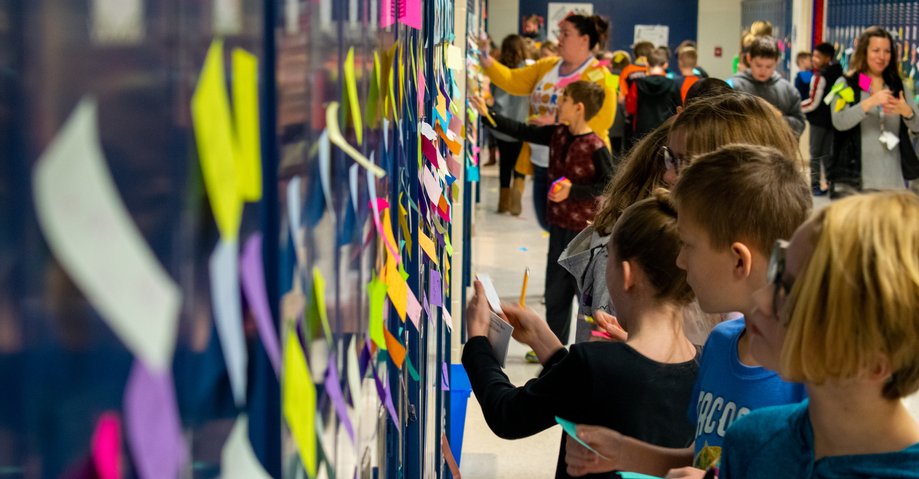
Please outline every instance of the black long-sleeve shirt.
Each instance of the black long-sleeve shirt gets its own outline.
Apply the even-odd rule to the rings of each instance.
[[[625,343],[596,342],[573,345],[570,352],[562,348],[549,359],[539,377],[531,380],[521,387],[515,387],[503,372],[486,337],[473,337],[465,344],[462,361],[489,427],[501,438],[513,439],[531,436],[556,424],[555,416],[580,424],[600,425],[651,444],[673,448],[688,447],[693,441],[695,429],[686,416],[698,370],[700,353],[691,361],[675,364],[658,363],[642,355]],[[563,436],[556,473],[556,478],[568,478],[565,462],[565,441]],[[588,477],[614,477],[611,473]]]

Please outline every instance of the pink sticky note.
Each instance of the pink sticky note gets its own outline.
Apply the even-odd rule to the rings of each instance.
[[[580,80],[580,75],[574,75],[572,76],[561,80],[553,87],[557,90],[560,90],[569,84],[574,82]]]
[[[381,5],[380,26],[385,28],[393,24],[395,20],[394,19],[394,0],[382,0]]]
[[[422,307],[414,293],[413,293],[409,287],[407,297],[407,303],[406,312],[417,330],[420,332],[420,316],[422,311]]]
[[[140,479],[176,478],[187,457],[186,447],[183,437],[171,372],[160,373],[151,371],[140,361],[135,360],[128,380],[124,396],[124,410],[128,443]]]
[[[102,414],[97,424],[92,440],[92,461],[99,479],[118,479],[122,478],[121,469],[121,439],[120,435],[121,425],[119,417],[116,413],[107,412]]]
[[[609,65],[610,61],[608,60],[600,60],[602,61],[598,61],[595,66],[600,67],[604,67]]]
[[[436,148],[431,141],[426,138],[422,137],[421,141],[422,145],[422,150],[424,155],[434,166],[439,168],[439,164],[437,152]]]
[[[421,0],[399,0],[399,13],[398,20],[402,23],[411,27],[421,30],[422,26],[421,11]]]
[[[395,247],[390,242],[384,231],[380,218],[380,205],[385,203],[384,209],[389,206],[389,202],[384,199],[376,197],[376,179],[371,170],[367,169],[367,178],[368,190],[370,194],[370,205],[373,212],[373,218],[378,234],[383,237],[385,244],[396,260],[399,264],[401,261],[401,257]]]
[[[262,259],[262,233],[254,233],[247,241],[240,259],[240,280],[251,311],[255,318],[256,325],[264,347],[277,377],[280,377],[280,353],[278,336],[271,315],[265,283]]]
[[[443,315],[443,319],[446,325],[451,332],[453,330],[452,325],[452,318],[449,312],[448,308],[443,308],[442,311]]]
[[[860,74],[859,77],[859,87],[863,90],[867,92],[869,92],[871,88],[871,78],[864,74]]]
[[[425,79],[423,71],[419,64],[417,72],[417,89],[419,110],[423,107],[424,98],[425,90]]]

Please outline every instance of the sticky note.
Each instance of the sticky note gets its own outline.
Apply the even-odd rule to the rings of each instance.
[[[560,80],[555,86],[555,91],[560,91],[569,84],[580,80],[580,76],[574,75],[573,76],[566,78]]]
[[[327,341],[331,344],[333,339],[328,318],[327,309],[325,299],[325,281],[320,269],[315,266],[312,271],[313,289],[313,304],[317,311]]]
[[[247,377],[246,373],[248,360],[241,312],[237,248],[236,243],[220,240],[210,258],[209,265],[211,296],[216,327],[228,373],[233,394],[237,406],[245,405]]]
[[[420,380],[420,376],[419,374],[413,365],[411,361],[409,356],[406,356],[405,361],[411,377],[413,380],[418,381]]]
[[[117,413],[107,412],[101,415],[97,423],[91,442],[91,458],[96,473],[99,479],[122,479],[121,456],[121,422]]]
[[[829,91],[825,97],[824,102],[828,105],[831,103],[833,96],[847,87],[847,84],[843,82],[834,85]]]
[[[179,288],[162,266],[137,228],[124,205],[112,178],[101,149],[97,127],[97,108],[95,100],[84,97],[76,107],[59,132],[36,163],[33,176],[33,199],[38,222],[50,249],[59,263],[107,324],[131,352],[157,372],[171,369],[176,337],[181,295]]]
[[[608,60],[600,60],[602,61],[597,61],[594,66],[599,67],[604,67],[609,65],[610,61]]]
[[[845,107],[846,103],[843,99],[839,98],[836,102],[835,109],[836,112],[840,111]]]
[[[449,308],[445,307],[442,310],[442,318],[445,324],[450,331],[454,330],[453,329],[453,326],[452,317],[449,312]]]
[[[395,22],[394,17],[394,3],[399,0],[382,0],[381,8],[380,13],[380,26],[384,28],[390,26]]]
[[[148,369],[141,361],[134,361],[127,383],[123,399],[127,441],[133,460],[134,467],[140,479],[154,479],[170,477],[178,477],[180,471],[187,458],[187,450],[183,436],[171,371],[158,372]]]
[[[431,306],[443,306],[442,295],[442,278],[440,272],[432,269],[430,271],[429,286]]]
[[[437,201],[440,197],[442,193],[442,189],[438,180],[428,168],[424,168],[422,174],[422,179],[428,198],[432,201]]]
[[[596,69],[591,71],[591,72],[587,74],[587,78],[592,82],[596,82],[604,78],[604,73],[602,70]]]
[[[464,57],[463,52],[460,48],[452,44],[447,46],[447,56],[446,60],[448,68],[458,71],[463,71],[463,61]]]
[[[358,211],[358,201],[359,187],[358,182],[359,174],[358,167],[359,165],[355,163],[349,169],[349,187],[353,210],[356,214]]]
[[[353,159],[371,172],[376,176],[380,178],[385,177],[385,171],[375,165],[349,144],[347,142],[341,134],[338,124],[338,112],[339,104],[336,102],[330,102],[326,109],[326,126],[330,141],[337,146],[344,152]]]
[[[329,360],[329,366],[326,370],[326,373],[324,386],[326,393],[332,401],[340,420],[344,427],[351,441],[352,445],[356,444],[354,429],[351,422],[349,413],[344,400],[341,383],[338,375],[334,352]]]
[[[435,264],[435,265],[439,265],[438,257],[436,253],[434,244],[432,239],[424,233],[419,231],[418,237],[419,245],[425,253]]]
[[[295,330],[289,331],[284,353],[284,370],[282,387],[284,415],[292,432],[306,470],[310,477],[315,477],[317,467],[316,434],[314,418],[316,414],[316,390],[307,368],[304,353],[296,334]]]
[[[240,279],[249,307],[253,313],[260,338],[271,363],[278,377],[280,377],[280,350],[278,338],[272,317],[266,290],[262,257],[262,233],[255,233],[247,241],[240,259]]]
[[[384,328],[384,335],[388,353],[396,366],[401,369],[405,358],[406,351],[404,346],[400,343],[396,337],[391,334],[388,330]]]
[[[446,391],[450,391],[449,371],[446,363],[442,361],[442,390]]]
[[[620,79],[619,75],[618,75],[611,74],[606,76],[606,87],[611,88],[618,89]]]
[[[248,428],[248,419],[246,414],[240,414],[222,450],[220,469],[222,479],[270,479],[271,477],[260,463],[256,456],[249,439]]]
[[[565,432],[589,450],[595,453],[601,457],[605,459],[610,460],[602,455],[579,438],[577,436],[576,428],[577,426],[574,422],[568,421],[556,416],[555,418],[558,424],[562,426]]]
[[[394,261],[390,261],[387,269],[393,270],[388,272],[384,280],[387,286],[387,293],[393,305],[403,322],[406,318],[407,306],[408,286],[396,269]]]
[[[420,318],[422,307],[414,293],[409,288],[407,291],[407,299],[406,314],[411,319],[417,331],[421,332],[420,323]]]
[[[370,89],[368,94],[368,98],[365,106],[366,110],[365,114],[367,122],[371,129],[375,129],[377,125],[379,108],[379,100],[383,93],[380,75],[382,74],[381,69],[378,52],[374,51],[374,62],[373,69],[371,73]]]
[[[404,208],[401,203],[401,194],[400,192],[399,215],[399,223],[403,233],[403,237],[406,242],[408,246],[408,253],[409,259],[411,259],[413,250],[412,245],[412,238],[409,230],[407,218],[408,214]]]
[[[871,80],[868,76],[863,73],[859,74],[859,86],[863,91],[869,92],[871,88]]]
[[[614,56],[613,61],[614,62],[618,63],[622,61],[624,57],[625,56],[621,53],[619,53]]]
[[[360,369],[359,359],[356,352],[357,335],[355,335],[349,344],[346,360],[347,364],[347,376],[352,405],[355,411],[355,422],[360,424],[359,417],[361,408],[357,407],[360,403],[362,384],[362,376]]]
[[[619,471],[615,473],[623,479],[662,479],[655,476],[652,476],[639,473],[631,472]]]
[[[374,273],[372,279],[368,285],[369,303],[369,314],[370,318],[369,333],[370,337],[379,348],[386,350],[387,348],[383,331],[384,327],[382,316],[386,295],[387,287]]]
[[[256,57],[243,49],[235,48],[232,54],[233,82],[232,86],[236,144],[237,148],[234,157],[237,175],[237,188],[241,199],[245,201],[258,201],[262,195],[262,180],[257,80],[258,72],[258,63]]]
[[[331,151],[328,129],[322,131],[318,140],[318,159],[320,183],[325,200],[326,208],[331,209],[334,216],[335,212],[332,201],[330,181],[331,169],[331,158],[330,149]]]
[[[850,87],[848,87],[839,92],[839,96],[844,100],[849,103],[853,103],[854,101],[854,90]]]
[[[451,472],[452,478],[460,478],[460,470],[458,465],[450,448],[445,431],[442,435],[441,448],[444,459],[448,466]]]
[[[362,145],[362,128],[363,130],[360,108],[358,101],[354,70],[354,47],[352,46],[347,54],[344,65],[344,70],[345,86],[347,91],[350,110],[357,139],[359,145]]]
[[[214,217],[222,236],[229,240],[236,240],[242,213],[242,204],[237,189],[237,170],[234,147],[235,141],[226,86],[223,62],[223,42],[215,39],[209,48],[196,89],[193,95],[191,108],[198,153],[204,180]]]
[[[416,89],[417,93],[418,103],[419,110],[423,108],[424,99],[425,93],[425,78],[424,73],[420,65],[417,70],[416,79]]]
[[[373,220],[379,235],[383,237],[386,246],[391,254],[396,258],[397,262],[401,262],[401,258],[394,245],[386,234],[383,224],[380,220],[379,203],[376,194],[376,178],[368,170],[367,179],[368,190],[370,194],[370,205],[373,212]],[[389,217],[387,213],[387,221]]]
[[[476,274],[477,279],[482,285],[485,292],[486,298],[492,310],[499,314],[504,314],[500,304],[500,300],[489,275],[485,274]]]

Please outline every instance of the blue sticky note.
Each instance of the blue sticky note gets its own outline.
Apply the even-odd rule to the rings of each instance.
[[[467,166],[466,173],[466,182],[479,182],[479,170],[478,166],[474,166],[470,165],[471,166]]]
[[[579,438],[577,437],[576,430],[576,424],[570,421],[565,420],[557,416],[555,418],[558,424],[562,426],[565,432],[575,439],[586,448],[595,453],[605,459],[610,460],[604,456],[591,447]]]

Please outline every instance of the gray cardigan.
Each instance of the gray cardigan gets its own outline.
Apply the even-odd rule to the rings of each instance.
[[[739,91],[745,92],[764,99],[780,111],[796,136],[800,137],[804,131],[806,118],[801,108],[801,97],[797,89],[790,83],[774,72],[771,78],[764,82],[754,79],[749,69],[737,74],[732,77],[734,88]]]

